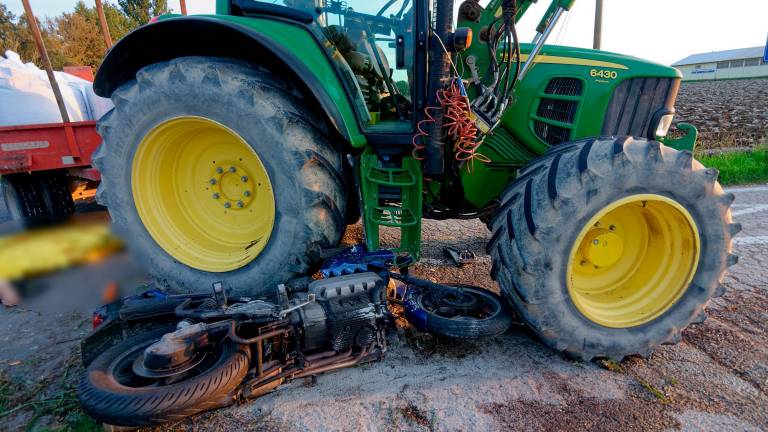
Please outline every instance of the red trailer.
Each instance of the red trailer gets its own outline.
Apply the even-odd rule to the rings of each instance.
[[[98,172],[91,167],[91,156],[101,142],[101,137],[96,133],[96,121],[70,122],[63,99],[40,34],[39,28],[28,1],[23,0],[27,18],[62,117],[62,123],[24,125],[0,127],[0,224],[11,221],[21,221],[29,219],[46,221],[62,219],[74,212],[73,191],[83,196],[88,196],[73,186],[73,180],[80,179],[96,182],[100,179]],[[111,39],[104,18],[100,0],[96,0],[106,46],[111,46]],[[88,75],[87,71],[71,69],[66,71],[92,80],[92,74]]]
[[[30,218],[40,220],[60,219],[74,212],[74,198],[81,197],[86,198],[94,196],[94,189],[84,191],[82,181],[78,187],[73,187],[73,180],[88,180],[91,187],[100,180],[99,173],[91,167],[91,156],[102,141],[96,130],[94,121],[70,122],[69,117],[34,15],[28,0],[22,0],[28,22],[62,117],[62,123],[25,125],[0,127],[0,225],[11,220],[24,220]],[[113,44],[102,5],[101,0],[94,0],[105,45],[109,49]],[[64,68],[69,73],[91,81],[93,76],[89,68],[76,68]],[[182,15],[187,13],[185,0],[180,0]]]
[[[38,218],[60,219],[74,213],[73,186],[73,179],[79,178],[95,181],[99,180],[99,173],[91,167],[91,156],[102,141],[96,130],[94,121],[69,123],[41,124],[0,127],[0,189],[3,193],[0,197],[0,223],[13,219]],[[5,207],[5,218],[3,218],[3,207]]]

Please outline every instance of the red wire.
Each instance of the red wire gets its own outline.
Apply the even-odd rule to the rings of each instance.
[[[425,107],[425,114],[426,118],[417,124],[417,132],[414,136],[412,142],[414,146],[413,157],[418,160],[424,160],[423,150],[425,146],[420,138],[428,137],[428,133],[424,130],[424,125],[436,121],[430,111],[442,110],[444,118],[443,127],[447,128],[448,135],[454,139],[455,160],[460,161],[468,161],[467,166],[468,171],[472,173],[472,167],[475,159],[488,164],[490,159],[476,150],[483,142],[478,140],[478,131],[474,122],[471,118],[470,104],[468,98],[462,94],[455,79],[448,88],[438,90],[436,95],[441,107]]]

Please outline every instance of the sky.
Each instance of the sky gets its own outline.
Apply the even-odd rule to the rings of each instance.
[[[768,38],[768,0],[604,0],[603,35],[602,49],[631,55],[665,64],[670,64],[692,54],[765,45]],[[572,46],[591,48],[594,17],[595,0],[577,0],[571,12],[561,21],[548,42]],[[522,41],[531,41],[535,32],[535,27],[549,2],[542,0],[532,6],[519,25],[519,33]],[[71,10],[77,0],[30,0],[35,14],[39,17],[57,15],[64,11]],[[215,0],[186,0],[189,13],[213,13]],[[18,15],[23,11],[21,0],[0,0],[8,6],[11,11]],[[178,0],[168,0],[171,9],[180,11]],[[362,0],[348,0],[349,3]]]

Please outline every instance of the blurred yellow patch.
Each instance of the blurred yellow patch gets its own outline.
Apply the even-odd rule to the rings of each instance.
[[[33,230],[4,237],[0,237],[0,279],[14,280],[64,269],[81,264],[96,261],[120,249],[123,245],[111,234],[108,222],[91,224],[76,224]]]

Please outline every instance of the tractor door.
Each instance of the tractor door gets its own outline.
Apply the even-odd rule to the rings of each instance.
[[[368,135],[386,134],[391,138],[392,134],[412,133],[414,122],[415,102],[422,88],[416,81],[418,67],[424,64],[416,54],[416,25],[414,0],[361,0],[337,1],[313,0],[285,0],[285,6],[302,9],[316,16],[316,23],[331,57],[337,64],[350,90],[361,95],[364,102],[358,109],[361,124]]]

